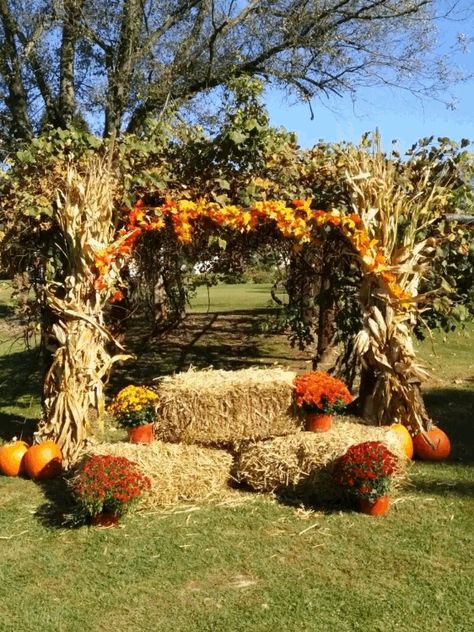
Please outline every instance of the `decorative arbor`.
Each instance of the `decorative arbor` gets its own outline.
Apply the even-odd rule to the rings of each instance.
[[[140,202],[131,214],[127,228],[135,240],[142,230],[160,230],[169,217],[179,238],[183,242],[192,241],[193,223],[205,218],[215,224],[243,232],[252,231],[265,222],[273,222],[283,237],[294,240],[295,245],[317,239],[319,231],[327,225],[337,227],[345,239],[347,250],[358,258],[363,274],[363,282],[360,291],[360,300],[364,315],[364,327],[356,337],[354,349],[364,369],[362,384],[364,414],[380,424],[400,421],[416,432],[430,424],[419,391],[419,385],[428,374],[416,361],[412,341],[412,330],[416,321],[418,284],[421,272],[421,263],[434,244],[431,240],[413,241],[397,249],[396,234],[397,227],[392,216],[385,216],[371,208],[361,214],[356,212],[344,214],[338,210],[324,211],[311,209],[311,200],[295,200],[291,207],[280,201],[256,202],[252,208],[244,209],[233,205],[223,206],[203,200],[196,201],[168,199],[161,207],[146,209]],[[110,264],[102,268],[101,283],[107,283],[107,278],[117,278],[117,272],[114,268],[114,243],[106,254]],[[391,239],[385,245],[381,238],[387,233],[386,222],[393,227]],[[360,178],[348,174],[348,178],[355,184]],[[367,173],[364,177],[369,182]]]
[[[116,182],[102,162],[93,159],[86,171],[69,168],[64,189],[59,194],[55,217],[61,232],[67,270],[64,284],[50,283],[46,290],[46,300],[58,319],[52,328],[59,344],[45,382],[44,414],[38,433],[40,438],[52,438],[60,444],[67,461],[73,462],[95,419],[101,421],[104,409],[103,386],[113,362],[129,357],[124,354],[110,355],[108,345],[116,343],[104,325],[103,310],[106,304],[121,297],[121,269],[132,253],[137,240],[145,231],[160,231],[171,225],[180,243],[192,242],[196,225],[215,226],[245,234],[267,225],[272,225],[282,237],[291,240],[294,249],[317,240],[321,230],[330,225],[339,231],[348,254],[357,260],[364,279],[359,292],[364,324],[354,341],[354,357],[362,366],[360,398],[364,414],[378,423],[403,422],[415,433],[430,425],[418,387],[427,374],[416,360],[412,342],[413,327],[419,316],[419,303],[430,299],[418,295],[419,283],[436,240],[426,236],[429,226],[443,214],[446,203],[446,182],[438,183],[434,165],[425,165],[415,177],[401,178],[396,166],[384,157],[378,148],[370,153],[364,148],[345,149],[338,158],[350,202],[350,209],[314,210],[311,199],[295,200],[289,205],[279,200],[261,200],[246,208],[202,200],[165,198],[158,206],[146,206],[140,199],[125,219],[121,229],[115,234],[112,212]]]

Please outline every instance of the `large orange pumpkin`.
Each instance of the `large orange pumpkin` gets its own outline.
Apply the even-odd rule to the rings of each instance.
[[[23,473],[23,464],[24,456],[28,449],[28,444],[22,441],[14,441],[0,447],[0,472],[7,476],[17,476],[21,473]]]
[[[413,459],[414,449],[413,440],[406,426],[400,423],[395,423],[390,426],[389,430],[394,432],[397,436],[400,442],[402,448],[404,452],[408,459]]]
[[[26,472],[31,478],[41,480],[55,477],[62,472],[62,454],[60,448],[55,442],[49,440],[40,444],[34,445],[29,448],[24,457],[24,466]]]
[[[450,455],[451,449],[450,440],[444,431],[434,425],[430,430],[421,432],[414,437],[414,450],[417,457],[423,460],[437,461],[446,459]]]

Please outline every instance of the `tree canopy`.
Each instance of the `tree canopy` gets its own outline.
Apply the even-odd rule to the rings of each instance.
[[[177,110],[194,97],[223,85],[234,76],[251,75],[293,91],[303,99],[353,91],[360,85],[398,85],[418,93],[432,95],[452,79],[452,74],[432,51],[436,41],[436,9],[459,5],[455,0],[301,0],[124,0],[112,2],[97,0],[0,0],[0,130],[9,148],[13,139],[29,139],[47,124],[54,128],[85,124],[95,133],[113,137],[124,131],[135,133],[142,131],[148,117],[159,115],[167,106]]]

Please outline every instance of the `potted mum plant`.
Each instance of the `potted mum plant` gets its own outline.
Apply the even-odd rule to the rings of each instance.
[[[119,426],[126,428],[128,432],[130,442],[135,443],[150,443],[153,439],[153,422],[156,417],[156,404],[158,400],[157,394],[147,387],[131,385],[124,388],[118,393],[109,407],[109,411],[114,417]]]
[[[358,501],[360,510],[371,515],[383,515],[389,511],[389,492],[394,475],[397,470],[397,457],[382,443],[378,441],[369,441],[358,444],[352,445],[338,461],[334,471],[334,479],[344,490],[348,496]]]
[[[135,463],[123,457],[107,455],[96,455],[89,458],[72,481],[72,492],[77,505],[80,518],[90,521],[91,524],[99,526],[111,526],[117,524],[121,516],[130,510],[151,487],[150,479],[141,472]]]
[[[324,372],[316,371],[297,376],[294,381],[296,405],[306,413],[307,430],[319,432],[327,431],[331,427],[334,413],[342,413],[348,404],[353,400],[349,391],[342,381]]]

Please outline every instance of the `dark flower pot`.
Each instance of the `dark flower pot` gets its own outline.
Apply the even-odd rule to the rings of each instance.
[[[90,522],[91,525],[105,528],[106,527],[112,527],[117,525],[121,517],[117,514],[109,512],[102,512],[91,517]]]

